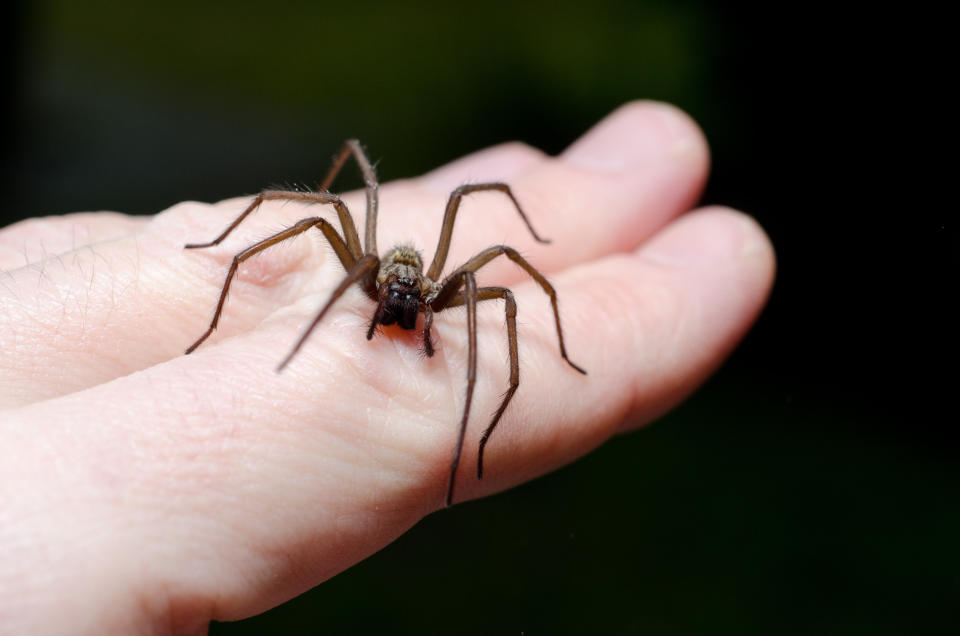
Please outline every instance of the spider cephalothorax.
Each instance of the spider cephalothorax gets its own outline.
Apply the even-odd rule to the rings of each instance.
[[[436,292],[436,285],[422,274],[422,260],[418,251],[409,246],[398,246],[387,252],[382,259],[377,277],[378,293],[379,298],[377,310],[368,333],[371,335],[377,324],[390,325],[395,323],[404,329],[411,330],[415,328],[422,302],[427,302]]]
[[[420,252],[410,246],[396,246],[379,259],[376,244],[376,225],[378,209],[378,185],[374,170],[357,140],[348,140],[334,160],[332,167],[316,192],[297,190],[264,190],[247,207],[213,242],[185,245],[187,249],[209,247],[220,243],[251,213],[267,200],[289,200],[332,205],[337,212],[343,235],[322,217],[306,218],[236,254],[229,269],[211,322],[205,333],[187,349],[188,355],[208,338],[216,328],[231,284],[240,264],[248,258],[272,246],[316,227],[324,235],[348,273],[278,368],[282,370],[303,345],[309,335],[337,299],[353,284],[358,284],[377,305],[366,338],[372,339],[378,325],[396,325],[408,330],[415,329],[418,315],[424,313],[423,330],[424,352],[431,357],[434,352],[431,337],[433,314],[451,307],[464,306],[467,312],[468,360],[466,397],[446,492],[446,505],[452,504],[456,472],[460,458],[475,385],[477,350],[476,303],[483,300],[504,299],[510,363],[509,387],[480,441],[477,466],[478,478],[482,478],[484,450],[488,440],[519,385],[519,364],[516,324],[517,307],[512,292],[504,287],[476,287],[475,271],[500,255],[505,255],[528,273],[550,298],[562,357],[571,367],[584,374],[584,370],[569,360],[565,349],[555,291],[545,277],[514,249],[504,245],[488,247],[439,281],[449,250],[454,222],[462,197],[477,191],[499,191],[507,196],[535,239],[543,243],[548,242],[537,235],[509,187],[502,183],[484,183],[459,186],[449,197],[433,262],[425,273]],[[363,250],[352,216],[344,203],[328,189],[349,156],[354,156],[364,177],[367,208]]]

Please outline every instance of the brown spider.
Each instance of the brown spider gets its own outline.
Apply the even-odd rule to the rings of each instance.
[[[216,328],[232,281],[243,261],[270,247],[315,227],[326,237],[347,272],[346,276],[279,366],[278,373],[288,364],[333,304],[352,284],[357,283],[377,305],[367,332],[367,340],[372,338],[378,325],[398,324],[403,329],[414,330],[419,312],[423,314],[423,346],[427,357],[435,354],[430,332],[434,314],[448,308],[464,305],[467,311],[468,357],[466,397],[445,500],[447,507],[452,503],[455,477],[460,458],[475,385],[477,352],[476,302],[500,298],[505,300],[510,366],[509,387],[479,443],[477,474],[482,479],[484,447],[519,385],[519,366],[516,323],[517,308],[512,292],[504,287],[476,287],[475,271],[499,255],[505,255],[526,271],[549,296],[554,314],[561,355],[572,368],[586,375],[584,370],[569,359],[565,350],[555,290],[540,272],[510,246],[498,245],[485,249],[438,282],[447,257],[455,218],[462,197],[473,192],[493,190],[503,192],[511,201],[535,239],[542,243],[549,243],[537,235],[508,185],[501,183],[485,183],[459,186],[450,194],[434,259],[425,275],[420,254],[412,247],[396,246],[379,259],[376,243],[378,184],[373,167],[356,139],[345,143],[317,191],[281,190],[263,190],[252,202],[218,237],[207,243],[187,244],[184,248],[204,248],[219,244],[252,212],[267,200],[288,200],[332,205],[338,214],[343,236],[325,219],[316,217],[302,219],[292,226],[254,244],[235,255],[229,269],[209,329],[185,351],[190,354],[211,335]],[[341,199],[327,190],[351,154],[359,165],[364,179],[367,211],[363,251],[351,214]]]

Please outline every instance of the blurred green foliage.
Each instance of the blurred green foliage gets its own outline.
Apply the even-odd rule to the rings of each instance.
[[[38,160],[33,177],[56,190],[57,166],[68,172],[73,166],[48,160],[71,144],[95,153],[98,145],[117,163],[127,163],[132,174],[112,179],[111,164],[65,187],[85,200],[145,213],[183,198],[218,198],[256,190],[265,183],[286,179],[309,180],[324,171],[329,156],[344,137],[358,136],[382,162],[379,168],[383,180],[416,175],[461,155],[498,142],[518,139],[555,153],[622,102],[638,98],[662,99],[682,106],[723,139],[732,125],[726,99],[715,100],[713,50],[723,30],[714,29],[710,12],[695,3],[612,2],[591,8],[579,3],[337,3],[291,2],[266,5],[254,2],[187,3],[181,0],[161,3],[48,2],[32,5],[27,82],[29,105],[27,152],[36,153],[42,140],[57,148]],[[117,191],[117,180],[145,184],[140,193]],[[26,206],[42,204],[35,189],[23,198]],[[68,205],[69,197],[51,196],[49,206]],[[74,175],[91,162],[79,155]],[[153,174],[157,192],[138,175]],[[183,147],[167,148],[179,133]],[[59,105],[74,112],[47,112]],[[88,110],[78,120],[77,106]],[[256,159],[258,171],[246,166]]]

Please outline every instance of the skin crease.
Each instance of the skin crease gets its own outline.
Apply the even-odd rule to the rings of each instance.
[[[249,197],[213,204],[181,203],[149,219],[91,213],[31,220],[0,230],[0,260],[7,268],[0,289],[0,570],[0,625],[14,633],[205,633],[210,619],[235,620],[267,610],[362,560],[441,507],[465,386],[466,336],[463,310],[439,313],[434,320],[435,357],[423,359],[416,334],[388,326],[369,343],[363,335],[374,308],[358,289],[348,291],[281,375],[273,370],[344,273],[318,232],[298,237],[243,264],[216,334],[189,357],[182,351],[206,328],[232,255],[254,241],[311,214],[334,219],[331,209],[267,203],[219,247],[183,251],[183,243],[212,239],[241,211]],[[773,248],[755,221],[737,211],[715,207],[693,210],[708,173],[708,152],[702,135],[690,118],[663,103],[635,102],[618,109],[554,159],[516,142],[485,149],[417,179],[382,185],[378,239],[382,252],[395,244],[416,244],[430,263],[447,194],[463,182],[508,181],[548,246],[535,243],[502,196],[489,192],[466,198],[456,224],[447,271],[487,246],[504,242],[520,250],[556,286],[569,355],[590,374],[582,377],[560,359],[547,296],[517,267],[502,257],[481,270],[478,283],[510,286],[519,306],[520,388],[487,448],[485,478],[475,480],[476,449],[480,434],[507,383],[503,302],[480,302],[478,381],[456,490],[457,501],[494,494],[568,463],[616,434],[647,423],[680,402],[722,362],[759,314],[771,289],[774,267]],[[344,198],[362,228],[363,194],[351,193]]]

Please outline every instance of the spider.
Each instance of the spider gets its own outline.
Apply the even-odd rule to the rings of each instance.
[[[248,247],[235,255],[227,273],[211,323],[203,335],[185,351],[189,355],[216,330],[229,289],[241,263],[276,244],[316,228],[325,236],[347,273],[328,300],[277,368],[278,373],[290,362],[331,307],[351,285],[357,284],[377,306],[365,335],[370,341],[380,325],[396,325],[407,330],[415,329],[419,313],[424,315],[422,330],[424,352],[428,356],[435,354],[431,334],[434,314],[452,307],[465,306],[467,314],[468,359],[466,395],[446,491],[445,506],[451,506],[453,499],[455,478],[461,455],[476,380],[477,352],[476,306],[479,301],[504,299],[509,353],[509,387],[479,442],[477,477],[482,480],[484,448],[519,385],[519,364],[516,321],[517,307],[512,291],[504,287],[477,287],[474,272],[498,256],[505,255],[528,273],[550,298],[562,357],[571,367],[582,374],[587,372],[570,360],[565,349],[555,290],[542,274],[514,249],[505,245],[492,246],[480,252],[441,280],[440,275],[447,259],[454,223],[462,198],[475,192],[498,191],[507,196],[533,236],[540,243],[550,242],[538,236],[508,185],[494,182],[458,186],[449,196],[433,261],[424,275],[421,254],[411,246],[397,246],[378,257],[376,230],[378,206],[378,184],[373,167],[356,138],[345,142],[317,191],[280,189],[262,190],[238,217],[217,237],[210,242],[186,244],[187,249],[207,248],[219,244],[248,216],[265,201],[278,200],[332,205],[338,215],[343,234],[322,217],[309,217]],[[367,210],[363,250],[351,213],[341,199],[328,190],[350,155],[357,162],[364,180]]]

